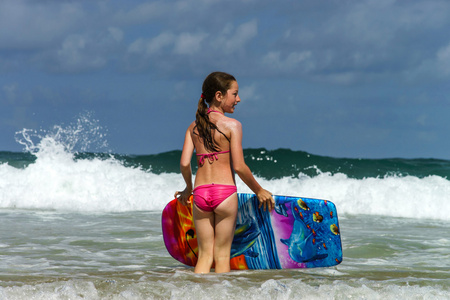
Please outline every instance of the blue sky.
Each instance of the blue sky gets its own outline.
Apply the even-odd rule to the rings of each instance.
[[[15,141],[15,133],[25,128],[36,130],[71,124],[88,111],[103,127],[112,153],[149,154],[181,149],[186,126],[193,120],[204,77],[212,71],[220,70],[232,73],[239,80],[241,101],[233,115],[243,123],[245,148],[264,147],[268,149],[287,148],[336,157],[377,158],[397,157],[412,158],[425,157],[450,159],[450,2],[433,0],[395,1],[391,0],[357,1],[344,0],[288,1],[242,0],[123,1],[1,0],[0,8],[0,151],[21,151],[23,147]]]

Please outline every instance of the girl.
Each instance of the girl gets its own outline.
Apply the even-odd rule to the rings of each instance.
[[[272,210],[274,206],[274,201],[271,193],[261,187],[255,179],[244,160],[242,145],[242,127],[240,122],[224,115],[226,113],[233,113],[236,106],[241,100],[238,94],[238,83],[232,75],[221,72],[214,72],[207,76],[204,81],[196,115],[196,119],[187,129],[180,162],[181,173],[186,183],[186,188],[182,191],[176,191],[175,196],[184,205],[188,205],[190,196],[193,192],[193,215],[199,251],[197,263],[194,270],[195,273],[209,273],[214,262],[215,266],[215,273],[230,272],[230,254],[232,242],[234,235],[238,204],[237,192],[234,173],[237,173],[244,183],[257,195],[259,202],[259,207],[264,206],[264,210]],[[195,179],[195,185],[192,184],[191,160],[194,149],[196,150],[198,169]]]

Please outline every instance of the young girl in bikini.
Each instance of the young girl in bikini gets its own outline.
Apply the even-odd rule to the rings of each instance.
[[[255,179],[244,160],[242,145],[242,127],[240,122],[224,115],[226,113],[233,113],[236,106],[241,100],[238,94],[238,85],[236,79],[231,75],[221,72],[214,72],[207,76],[203,84],[201,97],[199,101],[195,120],[187,129],[180,162],[181,173],[186,183],[186,188],[182,191],[178,191],[174,194],[183,205],[188,205],[190,195],[193,194],[193,215],[196,231],[199,251],[198,256],[198,261],[194,269],[195,273],[209,273],[214,262],[216,273],[230,272],[230,254],[232,242],[234,235],[238,204],[236,185],[234,173],[237,173],[244,183],[257,195],[260,205],[267,209],[272,210],[274,206],[274,201],[271,193],[261,187]],[[196,153],[198,166],[194,186],[192,182],[191,160],[194,149]]]

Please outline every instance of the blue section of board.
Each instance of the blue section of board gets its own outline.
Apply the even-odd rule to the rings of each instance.
[[[305,198],[281,196],[274,196],[275,202],[275,211],[269,212],[258,208],[259,203],[256,196],[252,194],[238,194],[239,205],[237,223],[237,230],[244,229],[243,236],[252,237],[243,243],[236,233],[231,252],[244,254],[248,269],[270,269],[324,267],[339,264],[342,260],[342,249],[336,209],[333,203],[323,200]],[[244,246],[245,251],[241,251]]]
[[[238,194],[238,207],[237,229],[244,224],[250,225],[246,234],[256,237],[248,253],[244,253],[249,269],[280,269],[281,265],[278,259],[275,242],[275,236],[272,229],[270,215],[268,212],[258,208],[259,202],[255,195],[247,194]],[[241,246],[233,243],[233,247]]]

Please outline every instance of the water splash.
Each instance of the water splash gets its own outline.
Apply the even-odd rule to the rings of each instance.
[[[163,209],[164,203],[170,200],[174,192],[173,182],[178,182],[175,186],[182,186],[181,176],[174,174],[169,175],[170,179],[162,177],[136,166],[125,166],[122,161],[107,151],[91,153],[108,147],[105,130],[91,113],[84,113],[77,118],[75,122],[67,126],[55,125],[49,130],[38,130],[24,129],[16,133],[16,141],[24,146],[24,150],[36,157],[34,162],[19,169],[13,167],[7,164],[0,164],[0,208],[27,208],[50,209],[74,211],[118,211]]]
[[[75,123],[72,123],[65,127],[59,125],[55,125],[49,130],[39,129],[41,130],[26,129],[16,132],[15,138],[18,143],[24,146],[24,151],[34,154],[38,157],[46,154],[50,151],[57,155],[67,154],[72,155],[78,152],[92,152],[107,151],[109,146],[106,137],[107,129],[100,125],[100,121],[94,118],[92,112],[86,112],[79,115]]]

